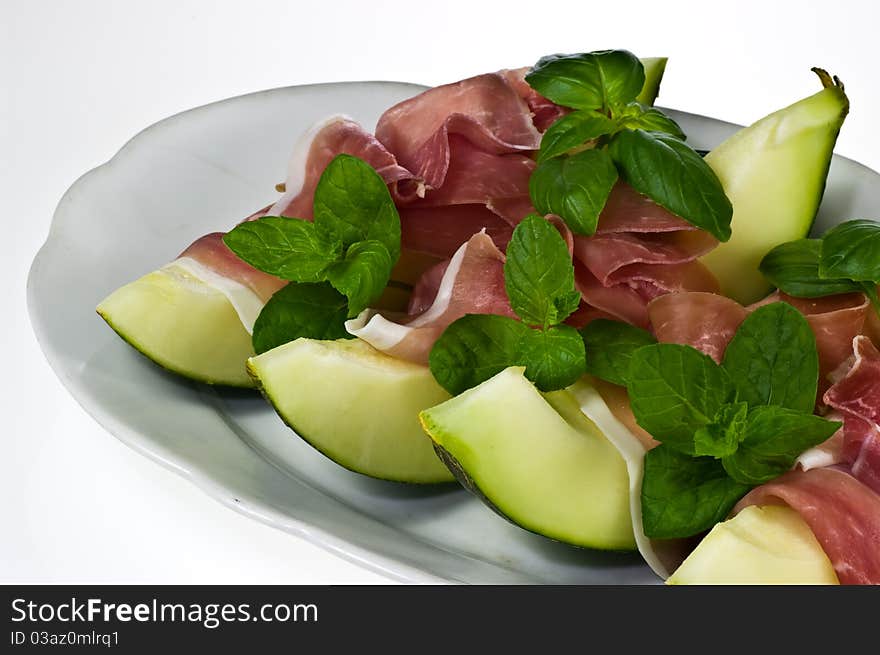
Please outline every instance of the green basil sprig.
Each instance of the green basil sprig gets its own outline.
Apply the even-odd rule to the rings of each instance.
[[[642,493],[643,526],[647,536],[654,538],[688,537],[707,529],[723,518],[748,490],[787,471],[803,451],[829,438],[841,425],[813,415],[818,376],[818,358],[814,335],[803,315],[786,303],[776,302],[757,309],[744,320],[728,346],[721,366],[691,346],[650,342],[651,336],[633,327],[612,326],[612,322],[594,322],[581,332],[587,345],[587,368],[593,375],[626,386],[637,423],[662,444],[646,454]]]
[[[861,292],[866,294],[876,311],[880,314],[880,300],[877,293],[877,286],[880,282],[880,222],[862,219],[855,219],[840,224],[830,229],[820,239],[802,239],[784,243],[770,250],[761,261],[759,268],[769,282],[785,293],[794,297],[813,298],[852,292]]]
[[[382,293],[388,283],[391,271],[400,254],[400,223],[397,210],[384,181],[367,163],[356,157],[340,154],[333,159],[321,175],[314,195],[314,221],[285,217],[269,216],[240,224],[224,236],[224,243],[239,257],[253,267],[291,282],[272,297],[262,310],[254,326],[253,341],[255,352],[260,353],[300,337],[323,339],[347,337],[343,321],[358,314]]]
[[[537,166],[530,179],[530,197],[538,212],[559,214],[575,234],[588,235],[595,233],[599,216],[618,177],[663,207],[724,241],[729,240],[732,207],[716,175],[697,152],[684,143],[685,136],[677,123],[657,109],[636,102],[645,80],[643,65],[635,55],[623,50],[604,51],[542,58],[526,77],[527,82],[537,91],[556,103],[576,110],[556,121],[543,135]]]
[[[577,309],[581,296],[574,288],[574,270],[565,242],[555,227],[539,216],[531,215],[517,225],[507,249],[504,268],[505,284],[511,306],[521,320],[495,315],[466,315],[449,325],[433,346],[429,358],[430,370],[440,385],[454,395],[479,384],[511,365],[525,366],[525,375],[543,391],[561,389],[573,383],[583,374],[585,364],[584,343],[577,331],[561,322]]]

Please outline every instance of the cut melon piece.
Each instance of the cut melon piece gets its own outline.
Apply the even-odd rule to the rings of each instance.
[[[645,105],[653,105],[659,93],[660,86],[665,70],[667,63],[667,58],[663,57],[652,57],[648,58],[641,58],[645,74],[645,82],[642,90],[636,100]]]
[[[807,236],[814,222],[823,194],[834,146],[849,107],[848,100],[839,81],[817,70],[825,88],[818,93],[778,111],[739,131],[710,152],[704,159],[718,176],[733,206],[732,236],[701,259],[717,278],[723,293],[743,304],[749,304],[764,297],[771,287],[758,268],[761,260],[767,252],[779,244]]]
[[[172,263],[116,290],[98,305],[97,312],[124,340],[152,360],[170,371],[204,383],[242,387],[254,387],[253,382],[245,368],[246,359],[254,354],[251,338],[236,309],[225,293],[195,275],[189,267]]]
[[[838,584],[838,580],[830,561],[808,526],[796,511],[786,506],[749,506],[727,521],[717,524],[668,580],[666,584]]]
[[[591,421],[583,415],[574,397],[567,390],[542,394],[525,378],[521,367],[510,367],[483,383],[442,404],[423,411],[420,416],[424,428],[434,442],[438,452],[463,485],[474,493],[496,512],[525,529],[570,544],[598,549],[633,550],[635,546],[629,507],[628,479],[626,465],[616,449]]]
[[[431,440],[426,437],[420,427],[418,417],[420,411],[449,399],[449,394],[438,385],[427,367],[387,356],[359,339],[327,341],[300,338],[254,357],[248,361],[247,368],[284,422],[313,447],[345,468],[374,478],[413,483],[452,482],[454,478],[433,451]]]

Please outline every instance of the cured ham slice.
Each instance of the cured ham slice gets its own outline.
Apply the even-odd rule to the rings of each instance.
[[[856,293],[812,299],[795,298],[779,292],[775,292],[763,300],[745,308],[734,301],[721,295],[696,293],[677,293],[655,299],[647,308],[653,330],[660,341],[690,345],[699,349],[719,361],[730,339],[749,312],[767,304],[781,301],[790,304],[804,315],[816,337],[819,365],[820,396],[829,385],[829,377],[838,366],[852,354],[852,339],[864,331],[870,301],[862,294]]]
[[[591,236],[575,236],[574,253],[577,285],[586,304],[601,312],[640,327],[649,327],[648,302],[669,293],[684,291],[718,292],[718,281],[697,259],[717,245],[717,240],[708,233],[677,217],[620,181],[613,189],[600,216],[596,233]]]
[[[657,298],[648,305],[649,319],[655,335],[659,342],[689,345],[712,357],[716,363],[720,363],[729,342],[749,312],[737,302],[724,296],[713,293],[690,292],[668,294]]]
[[[880,353],[866,335],[853,338],[854,361],[843,378],[830,387],[824,396],[824,402],[841,413],[844,419],[843,437],[840,446],[840,458],[850,465],[853,475],[880,494]]]
[[[505,249],[512,235],[513,227],[508,221],[491,211],[484,204],[464,204],[438,207],[418,207],[404,206],[399,209],[401,220],[401,247],[405,250],[427,254],[442,258],[450,258],[466,240],[483,229],[499,248]]]
[[[279,289],[284,286],[287,282],[256,269],[240,259],[228,248],[222,240],[224,233],[217,232],[206,235],[198,239],[185,250],[181,254],[176,261],[189,259],[197,262],[222,278],[236,282],[250,289],[264,303]]]
[[[451,154],[450,135],[460,135],[485,153],[500,154],[536,150],[540,145],[540,134],[532,122],[530,107],[501,73],[490,73],[430,89],[389,109],[380,117],[376,129],[376,138],[391,152],[395,153],[400,164],[412,171],[431,188],[436,189],[443,185],[449,168]]]
[[[373,167],[398,197],[412,197],[418,192],[418,182],[410,171],[399,165],[396,158],[371,134],[363,129],[358,123],[339,113],[317,123],[301,136],[294,148],[289,162],[284,194],[268,210],[268,215],[295,217],[310,220],[313,216],[313,204],[314,192],[321,175],[332,159],[339,154],[347,154],[358,157]]]
[[[530,157],[515,153],[499,155],[483,151],[460,135],[450,134],[448,138],[450,155],[448,171],[441,187],[426,191],[424,198],[415,201],[412,206],[431,207],[472,203],[488,204],[495,199],[499,200],[528,198],[530,177],[536,163]]]
[[[369,309],[346,323],[347,331],[390,355],[422,364],[427,364],[431,347],[447,326],[466,314],[494,314],[515,317],[505,291],[503,270],[504,256],[486,233],[481,232],[474,235],[456,251],[440,277],[435,270],[426,274],[435,282],[439,276],[439,284],[436,292],[432,294],[428,280],[418,288],[416,297],[412,302],[414,309],[422,309],[426,303],[424,299],[433,295],[430,306],[419,314],[400,317],[386,316]]]
[[[554,103],[537,92],[525,81],[525,75],[529,72],[530,66],[516,69],[505,69],[500,72],[521,98],[525,100],[531,112],[534,125],[542,134],[557,119],[570,112],[570,110]]]
[[[752,490],[733,508],[735,513],[750,505],[787,505],[798,512],[811,529],[833,565],[841,584],[880,584],[880,496],[846,472],[835,468],[818,468],[807,471],[794,470]]]

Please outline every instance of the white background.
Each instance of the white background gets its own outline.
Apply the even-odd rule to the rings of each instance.
[[[658,103],[746,124],[819,88],[808,68],[818,64],[843,77],[853,106],[836,150],[880,170],[880,97],[876,53],[880,13],[875,0],[824,2],[678,1],[467,2],[345,2],[91,1],[0,0],[0,208],[2,212],[0,341],[6,348],[0,383],[0,582],[221,583],[377,583],[385,578],[341,560],[304,541],[252,521],[220,506],[193,486],[128,449],[100,427],[68,396],[46,363],[31,331],[25,304],[25,282],[30,261],[47,234],[53,209],[66,188],[81,174],[110,158],[129,137],[153,122],[184,109],[255,90],[309,82],[381,79],[441,83],[496,69],[528,64],[545,54],[625,47],[642,56],[666,55],[671,58]]]

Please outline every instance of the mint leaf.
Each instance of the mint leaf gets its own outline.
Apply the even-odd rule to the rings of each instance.
[[[568,107],[586,110],[601,109],[606,110],[634,101],[644,86],[645,77],[643,65],[636,56],[626,50],[610,50],[568,55],[553,55],[541,58],[526,76],[526,80],[537,92],[556,103]]]
[[[260,354],[283,344],[301,337],[325,340],[344,338],[351,338],[344,326],[348,313],[347,299],[325,282],[314,284],[304,284],[290,283],[275,293],[264,306],[254,325],[252,339],[255,353]]]
[[[598,319],[592,321],[579,331],[585,344],[586,356],[586,371],[597,377],[622,386],[627,386],[629,382],[630,361],[635,350],[643,346],[657,343],[656,339],[647,331],[622,322],[605,319]]]
[[[582,295],[574,288],[574,268],[565,242],[558,230],[549,222],[536,215],[530,215],[518,224],[514,231],[506,251],[506,261],[504,265],[505,286],[512,308],[526,324],[547,327],[561,322],[577,309]]]
[[[436,381],[452,395],[456,395],[487,380],[507,367],[518,363],[520,343],[529,337],[531,328],[512,318],[489,314],[477,315],[463,316],[449,325],[433,345],[429,357],[429,367]]]
[[[672,119],[664,114],[661,110],[635,102],[629,104],[624,112],[623,127],[630,129],[642,129],[647,131],[664,132],[684,142],[686,136],[679,125]]]
[[[721,241],[727,241],[731,234],[732,206],[718,178],[702,157],[683,142],[668,134],[637,129],[621,131],[612,138],[609,148],[612,158],[619,168],[621,177],[631,186],[674,214],[709,232]]]
[[[659,441],[680,452],[691,455],[695,452],[694,433],[712,421],[723,404],[734,401],[735,388],[727,373],[708,356],[689,346],[673,344],[655,344],[637,348],[631,357],[628,388],[632,409],[638,424]]]
[[[334,235],[346,247],[359,241],[374,240],[385,246],[394,262],[398,259],[400,251],[400,228],[399,215],[385,183],[375,170],[362,160],[346,154],[336,156],[324,170],[317,185],[314,198],[314,223],[320,232]]]
[[[606,149],[590,149],[571,156],[549,159],[539,164],[530,177],[529,192],[535,208],[542,214],[554,213],[560,216],[575,234],[590,235],[595,232],[599,216],[618,177],[617,171]]]
[[[740,326],[725,351],[723,366],[737,387],[739,399],[748,402],[751,406],[776,405],[811,414],[816,401],[818,374],[818,358],[815,335],[803,315],[786,302],[776,302],[759,308],[751,313]]]
[[[692,536],[710,528],[716,523],[725,519],[737,501],[749,491],[750,486],[735,481],[728,476],[721,462],[710,457],[693,458],[675,451],[664,444],[646,452],[644,464],[645,468],[641,491],[643,529],[648,538],[680,538]]]
[[[538,158],[539,163],[551,158],[564,154],[569,150],[582,145],[588,141],[612,133],[616,128],[616,122],[595,111],[575,111],[554,122],[542,135],[540,151]]]
[[[790,296],[809,298],[840,294],[862,290],[858,284],[846,278],[827,278],[819,276],[819,264],[824,241],[817,239],[801,239],[781,244],[769,251],[761,261],[759,268],[770,283]]]
[[[347,297],[349,317],[356,316],[374,300],[379,297],[387,285],[394,262],[385,246],[380,241],[366,240],[351,245],[346,253],[345,259],[334,264],[327,269],[326,277],[332,286]]]
[[[841,223],[825,233],[822,238],[819,272],[821,277],[834,279],[841,278],[857,281],[880,283],[880,223],[870,220],[858,219]]]
[[[577,381],[584,374],[584,343],[577,331],[571,326],[561,325],[542,330],[531,330],[521,343],[517,357],[520,364],[526,366],[525,375],[542,391],[550,391],[565,388]]]
[[[694,436],[695,456],[711,456],[715,458],[720,458],[735,452],[740,442],[745,436],[745,430],[748,412],[748,404],[743,402],[725,404],[721,407],[711,423],[702,428],[698,429]]]
[[[305,282],[313,282],[321,280],[325,269],[340,256],[343,244],[332,236],[322,234],[313,223],[294,218],[268,216],[239,224],[223,237],[224,243],[240,258],[255,268],[283,279]]]
[[[728,475],[739,483],[750,485],[759,485],[780,475],[792,468],[798,456],[806,450],[825,441],[841,427],[841,423],[826,420],[817,416],[777,406],[755,407],[749,412],[743,440],[736,451],[722,459],[723,466]]]

